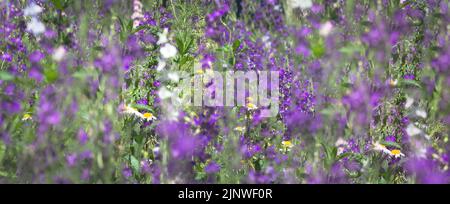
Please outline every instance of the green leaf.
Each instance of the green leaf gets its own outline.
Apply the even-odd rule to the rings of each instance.
[[[207,177],[206,173],[199,171],[198,171],[195,177],[195,180],[202,180],[206,178]]]
[[[131,18],[128,22],[127,27],[127,32],[131,32],[133,29],[133,21]]]
[[[347,0],[346,4],[346,8],[345,9],[348,17],[349,16],[353,16],[353,12],[355,5],[354,7],[355,1],[353,0]]]
[[[4,141],[0,141],[0,162],[1,164],[6,151],[6,145],[2,142]]]
[[[353,154],[350,152],[346,152],[344,153],[343,153],[337,156],[337,159],[340,160],[347,157],[351,156]]]
[[[234,54],[235,52],[236,54],[237,49],[240,47],[241,43],[241,42],[239,39],[234,41],[232,46]]]
[[[177,49],[179,50],[180,55],[184,55],[188,53],[189,49],[192,47],[194,40],[192,36],[190,34],[186,33],[182,33],[182,34],[177,36],[175,40],[176,40]]]
[[[63,10],[64,9],[63,4],[63,0],[51,0],[51,1],[55,7],[56,8],[60,10]]]
[[[5,81],[9,81],[14,79],[15,77],[9,73],[5,71],[0,71],[0,80]]]
[[[422,88],[422,85],[418,82],[414,80],[410,80],[403,79],[399,80],[399,86],[405,87],[406,86],[414,86],[420,88]]]
[[[48,68],[44,70],[44,72],[45,80],[50,83],[51,83],[57,80],[58,78],[58,71],[56,69],[52,68]]]
[[[336,111],[335,107],[330,106],[330,107],[325,108],[319,111],[322,115],[332,115],[337,112]]]
[[[117,16],[121,27],[123,31],[124,28],[125,30],[125,26],[124,22],[120,16]]]
[[[76,72],[71,75],[75,78],[84,79],[91,76],[95,76],[97,75],[93,72],[92,72],[85,70],[80,70]]]
[[[134,29],[133,28],[132,34],[134,34],[142,30],[146,29],[150,29],[152,27],[148,25],[142,25],[140,26],[139,26]]]
[[[132,155],[131,154],[130,159],[131,166],[134,171],[135,172],[139,172],[140,170],[140,163],[137,158]]]
[[[131,20],[127,21],[129,22],[127,23],[119,16],[118,15],[118,19],[121,26],[121,32],[119,33],[120,37],[120,40],[123,42],[127,39],[129,35],[132,30],[133,25],[133,21]]]
[[[394,142],[381,141],[383,142],[379,142],[383,145],[389,147],[394,147],[399,149],[403,149],[401,147],[398,143]]]
[[[342,87],[348,89],[348,88],[352,88],[353,87],[353,83],[347,82],[343,82],[341,85]]]
[[[346,46],[345,46],[339,49],[340,52],[344,54],[350,55],[355,53],[356,52],[362,52],[363,49],[362,46],[360,46],[351,44]]]
[[[93,46],[92,49],[96,51],[103,51],[105,48],[101,46]]]
[[[135,104],[131,106],[134,108],[144,110],[151,112],[153,112],[153,110],[150,106],[141,104]]]
[[[313,40],[311,43],[311,49],[314,57],[318,58],[322,57],[325,53],[326,50],[325,45],[322,38],[318,39],[320,40]]]

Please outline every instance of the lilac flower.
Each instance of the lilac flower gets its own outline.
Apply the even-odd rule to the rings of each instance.
[[[75,166],[76,164],[77,159],[77,155],[75,154],[68,154],[66,157],[66,161],[68,166],[71,167]]]
[[[86,132],[82,129],[81,128],[78,132],[77,137],[78,140],[81,145],[85,145],[89,139],[89,138]]]
[[[5,132],[1,132],[3,133],[0,133],[0,141],[1,139],[3,143],[7,145],[11,144],[11,140],[12,141],[10,136],[9,133]]]
[[[164,123],[160,123],[157,130],[162,135],[168,140],[170,147],[171,152],[171,156],[176,159],[188,158],[193,155],[197,140],[192,136],[189,129],[187,125],[180,123],[168,121]]]
[[[11,62],[12,60],[12,55],[11,55],[8,53],[4,53],[1,57],[2,60],[4,61]]]
[[[218,172],[220,171],[220,167],[216,162],[212,161],[213,162],[209,162],[208,165],[205,166],[205,172],[209,174],[213,174]]]
[[[431,184],[447,183],[450,182],[448,173],[446,173],[442,170],[440,169],[439,164],[435,161],[428,159],[412,158],[410,159],[409,159],[406,165],[408,172],[416,176],[417,180],[418,183]]]
[[[390,142],[396,142],[396,140],[395,136],[391,135],[387,136],[385,139],[385,141]]]
[[[86,181],[88,181],[90,177],[90,169],[88,168],[86,168],[82,170],[81,179],[81,180]]]
[[[130,168],[127,166],[123,168],[122,173],[123,177],[125,177],[127,179],[132,176],[132,172],[131,168]]]
[[[215,59],[213,55],[209,54],[205,54],[203,57],[202,61],[201,59],[202,67],[203,68],[212,68],[212,64],[214,63]]]
[[[47,87],[42,93],[37,113],[37,117],[39,121],[39,127],[38,134],[42,137],[50,128],[52,126],[59,124],[61,120],[61,115],[59,111],[55,108],[54,103],[56,102],[55,99],[56,92],[53,87]]]
[[[140,163],[141,167],[141,173],[150,174],[151,174],[152,170],[151,165],[151,161],[146,160],[142,160]]]
[[[46,56],[40,51],[36,51],[32,52],[29,56],[30,62],[34,63],[38,63],[42,61],[41,60]]]
[[[33,79],[34,79],[39,82],[43,81],[44,77],[41,72],[39,67],[35,66],[32,66],[30,70],[29,71],[29,77]]]

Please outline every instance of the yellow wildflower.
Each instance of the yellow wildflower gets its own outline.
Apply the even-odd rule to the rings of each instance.
[[[155,120],[156,118],[152,113],[146,112],[148,113],[145,113],[142,115],[144,119],[149,120]]]
[[[281,143],[283,147],[289,149],[293,147],[294,146],[292,142],[290,141],[282,141]]]
[[[235,130],[239,132],[244,132],[245,131],[245,127],[239,126],[238,126],[233,130]]]
[[[394,149],[390,151],[391,156],[397,157],[396,158],[405,156],[401,151],[397,149]]]
[[[22,118],[22,121],[29,120],[33,119],[31,118],[33,117],[29,114],[24,114]]]
[[[199,74],[203,74],[204,73],[203,69],[199,69],[195,71],[197,72],[195,73]]]
[[[252,103],[247,103],[246,106],[248,110],[253,110],[257,109],[257,106]]]
[[[389,81],[389,85],[393,87],[394,87],[398,84],[398,80],[394,79],[396,80],[392,79],[390,79]]]

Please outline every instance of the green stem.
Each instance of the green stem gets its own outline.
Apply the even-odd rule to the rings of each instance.
[[[174,5],[173,0],[169,1],[171,2],[171,6],[174,18],[178,21],[177,15],[176,14]]]
[[[5,61],[3,59],[1,65],[0,70],[3,70],[3,66]]]

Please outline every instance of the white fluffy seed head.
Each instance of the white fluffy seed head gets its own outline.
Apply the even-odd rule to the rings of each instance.
[[[31,32],[35,35],[38,35],[44,32],[45,32],[45,26],[38,18],[34,17],[32,17],[30,22],[28,22],[27,27],[27,31]]]
[[[171,43],[167,43],[163,45],[160,49],[160,53],[164,59],[167,59],[175,57],[177,53],[177,51],[176,47],[170,44]]]
[[[288,3],[289,4],[291,8],[296,9],[294,8],[308,9],[312,7],[312,1],[310,0],[289,0]]]
[[[39,14],[43,11],[42,7],[41,7],[33,2],[24,9],[24,15],[27,16],[35,16]]]

